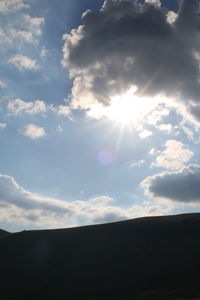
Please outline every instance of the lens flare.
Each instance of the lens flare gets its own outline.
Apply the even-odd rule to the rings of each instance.
[[[114,157],[114,156],[113,152],[109,149],[103,149],[99,151],[97,155],[97,158],[100,164],[107,166],[112,164]]]

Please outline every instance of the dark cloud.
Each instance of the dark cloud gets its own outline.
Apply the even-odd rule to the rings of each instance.
[[[185,203],[200,203],[200,165],[190,165],[177,172],[165,172],[158,174],[154,176],[148,177],[142,182],[142,185],[145,189],[147,194],[149,194],[155,198],[163,198],[168,199],[174,201]]]
[[[171,96],[175,96],[180,98],[186,102],[190,113],[192,113],[189,101],[193,101],[194,106],[199,105],[199,95],[200,91],[199,78],[199,60],[197,56],[199,49],[199,4],[198,0],[183,0],[175,23],[169,24],[167,21],[167,9],[155,6],[148,3],[140,4],[132,0],[106,0],[98,13],[94,13],[89,10],[84,13],[82,17],[83,24],[76,29],[72,30],[70,34],[65,35],[65,44],[63,48],[64,57],[62,62],[69,70],[71,76],[74,80],[72,91],[72,105],[85,109],[89,107],[94,100],[104,104],[108,104],[112,95],[122,93],[135,84],[138,88],[137,94],[141,95],[155,95],[162,93]],[[91,100],[83,100],[87,98]]]

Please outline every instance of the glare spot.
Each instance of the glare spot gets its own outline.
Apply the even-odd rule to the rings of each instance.
[[[113,152],[109,149],[103,149],[99,151],[97,157],[98,160],[100,164],[107,166],[108,165],[112,164],[114,157]]]

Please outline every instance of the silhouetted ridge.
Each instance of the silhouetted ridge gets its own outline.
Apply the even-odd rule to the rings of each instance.
[[[161,299],[192,299],[200,296],[200,214],[186,214],[184,215],[141,218],[113,223],[64,229],[50,230],[27,231],[6,235],[0,239],[0,264],[1,268],[0,277],[0,298],[7,299],[81,299],[102,300]]]
[[[0,229],[0,237],[4,235],[6,235],[10,233],[4,230]]]

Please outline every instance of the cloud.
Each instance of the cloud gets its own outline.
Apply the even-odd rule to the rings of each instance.
[[[169,11],[167,14],[167,22],[171,24],[175,23],[176,20],[178,16],[178,14],[172,11]]]
[[[159,151],[155,148],[151,148],[151,150],[150,148],[148,152],[150,155],[154,155],[160,152],[161,151]]]
[[[7,109],[10,114],[16,115],[22,113],[31,114],[29,115],[36,114],[42,114],[46,113],[51,112],[55,113],[61,116],[69,116],[71,112],[69,106],[65,105],[60,105],[56,106],[52,104],[47,104],[43,101],[42,100],[28,101],[24,101],[19,98],[12,100],[9,101],[7,105]]]
[[[0,3],[0,13],[9,13],[16,12],[23,9],[29,8],[29,5],[24,3],[24,1],[22,0],[1,0]]]
[[[33,114],[42,113],[46,112],[48,108],[44,101],[38,100],[34,101],[26,102],[18,98],[16,99],[8,102],[7,108],[10,113],[17,114],[21,112],[26,112],[24,113]]]
[[[147,204],[143,205],[135,205],[128,208],[123,208],[115,205],[114,199],[105,195],[95,197],[85,201],[78,200],[71,202],[63,201],[42,196],[28,191],[18,184],[13,177],[6,175],[0,174],[0,204],[1,212],[0,221],[9,223],[10,222],[21,223],[21,227],[23,228],[24,224],[32,225],[40,227],[49,227],[47,228],[64,227],[83,224],[100,223],[114,221],[147,215],[159,215],[167,212],[167,209],[157,205],[151,205]]]
[[[172,130],[172,125],[170,124],[160,124],[159,123],[158,128],[163,131],[168,131],[170,133]]]
[[[170,172],[165,172],[152,176],[146,178],[141,184],[145,189],[146,194],[155,199],[161,200],[165,199],[177,202],[186,203],[200,203],[200,165],[194,165],[192,164],[178,171]]]
[[[138,167],[139,167],[144,164],[145,164],[146,161],[142,159],[142,160],[132,162],[130,165],[131,168]]]
[[[160,7],[161,5],[160,0],[145,0],[145,3],[149,3],[150,5],[154,5],[156,7]]]
[[[35,70],[39,68],[39,66],[36,62],[36,60],[30,58],[19,54],[16,55],[10,58],[8,62],[13,65],[18,69],[21,71],[24,70]]]
[[[6,128],[7,124],[5,123],[0,123],[0,129],[2,129]]]
[[[4,82],[0,80],[0,89],[7,87],[6,86],[5,82]]]
[[[33,36],[32,32],[24,30],[23,30],[12,28],[11,27],[7,33],[7,38],[10,43],[14,40],[20,40],[18,39],[26,41],[28,43],[34,43],[35,41],[34,37]]]
[[[152,135],[153,133],[153,132],[148,130],[144,130],[140,132],[139,135],[141,139],[143,139]]]
[[[23,130],[19,130],[19,132],[23,135],[32,139],[37,139],[43,137],[45,135],[45,131],[43,127],[40,127],[34,124],[29,124],[25,126]]]
[[[23,45],[23,42],[31,44],[37,44],[39,40],[39,38],[42,34],[42,29],[45,22],[45,19],[40,17],[33,17],[28,14],[19,14],[18,13],[17,18],[12,18],[11,22],[8,17],[6,22],[0,22],[1,29],[0,32],[1,41],[0,42],[4,47],[9,46],[11,45],[17,49],[21,50],[21,46]],[[20,41],[20,46],[19,44]]]
[[[153,166],[158,167],[160,167],[168,169],[177,170],[183,167],[185,163],[189,161],[193,155],[192,151],[186,148],[186,147],[182,142],[174,140],[167,140],[165,143],[165,150],[162,151],[156,158],[154,164],[153,162]]]
[[[45,21],[45,19],[41,17],[31,17],[30,15],[26,14],[22,15],[22,17],[24,21],[26,28],[35,35],[38,36],[40,36],[42,33],[42,26],[44,25]]]
[[[54,108],[59,115],[67,116],[70,115],[71,111],[69,107],[70,106],[63,105],[59,105],[59,106]]]
[[[41,51],[40,52],[40,57],[43,58],[47,56],[49,52],[46,48],[47,47],[42,47]]]
[[[101,106],[109,105],[113,96],[126,93],[133,86],[137,87],[136,95],[140,97],[152,97],[160,95],[173,99],[178,106],[183,105],[188,113],[199,122],[200,116],[200,107],[199,96],[200,92],[199,69],[200,61],[194,53],[199,53],[199,4],[198,0],[183,0],[175,21],[175,15],[159,5],[159,1],[146,1],[143,5],[131,0],[106,0],[99,12],[86,11],[82,16],[82,25],[63,36],[64,41],[62,65],[68,69],[73,82],[71,93],[71,102],[74,109],[90,110],[92,106],[97,106],[98,102]]]

